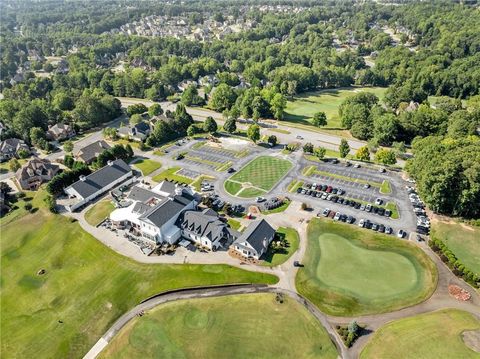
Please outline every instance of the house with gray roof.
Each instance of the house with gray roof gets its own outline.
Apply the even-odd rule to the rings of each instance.
[[[217,213],[210,209],[206,209],[201,212],[197,211],[185,211],[178,219],[177,226],[181,228],[183,237],[211,250],[217,250],[220,248],[227,248],[234,240],[240,236],[240,233],[232,229],[225,223],[220,220]]]
[[[118,129],[118,136],[124,138],[129,138],[136,141],[142,141],[146,139],[146,138],[151,132],[150,124],[142,120],[140,123],[133,125],[123,126]]]
[[[31,160],[16,172],[15,176],[20,186],[24,190],[37,190],[41,184],[49,181],[57,174],[59,170],[59,166],[53,164],[47,159],[41,159],[37,157]]]
[[[76,160],[83,162],[87,164],[91,164],[97,157],[101,153],[105,150],[112,148],[104,140],[99,140],[84,147],[78,151],[75,155]]]
[[[272,228],[268,222],[263,219],[261,219],[250,224],[240,237],[237,238],[230,247],[233,250],[237,252],[244,257],[258,259],[267,252],[269,246],[275,235],[275,229]]]
[[[48,139],[52,140],[57,141],[65,140],[72,137],[76,134],[74,129],[72,125],[67,124],[59,123],[49,127],[46,133]]]
[[[65,193],[71,198],[76,198],[76,202],[67,207],[68,211],[73,211],[93,200],[121,183],[125,182],[133,177],[133,172],[129,165],[121,159],[116,159],[118,160],[108,162],[107,165],[94,172],[87,176],[81,176],[79,180],[65,189]]]
[[[12,158],[19,158],[19,151],[23,150],[30,154],[30,149],[26,143],[23,140],[15,138],[9,138],[0,142],[0,162],[8,161]]]

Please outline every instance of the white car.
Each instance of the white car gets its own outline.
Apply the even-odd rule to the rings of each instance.
[[[298,135],[297,134],[296,139],[302,140],[304,138],[302,136]]]
[[[383,202],[383,200],[379,198],[378,197],[375,201],[376,206],[377,205],[381,205]]]
[[[336,212],[336,213],[333,219],[335,220],[333,221],[338,221],[340,218],[341,217],[341,213],[340,212]]]
[[[358,226],[363,228],[364,226],[365,220],[363,219],[361,219],[358,224]]]
[[[256,202],[259,203],[265,201],[265,198],[263,197],[256,197]]]
[[[356,163],[355,165],[354,163],[354,168],[360,168],[361,167],[360,164]]]
[[[397,232],[397,237],[400,238],[404,238],[406,234],[406,232],[401,229]]]

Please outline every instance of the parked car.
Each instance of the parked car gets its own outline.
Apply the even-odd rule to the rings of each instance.
[[[297,134],[296,139],[302,140],[304,138],[302,136],[298,135]]]
[[[346,222],[350,224],[351,224],[355,222],[355,218],[353,216],[349,215],[348,217],[347,215]]]
[[[365,185],[364,183],[364,188],[366,189],[370,188],[370,184],[366,183]]]
[[[345,191],[344,190],[339,188],[337,191],[338,194],[341,195],[345,194]]]
[[[256,197],[256,202],[259,203],[266,201],[267,200],[263,197]]]
[[[336,212],[336,213],[333,219],[336,221],[338,221],[340,219],[341,215],[341,214],[340,212]]]
[[[370,212],[372,211],[372,206],[369,204],[368,203],[365,207],[365,211]]]
[[[383,216],[385,212],[385,209],[380,207],[381,208],[378,208],[377,214],[381,216]]]
[[[393,230],[390,226],[386,226],[385,229],[385,233],[388,234],[392,234],[393,232]]]
[[[372,225],[371,229],[375,231],[377,231],[379,226],[378,224],[374,223],[372,223]]]
[[[300,193],[302,192],[302,188],[300,187],[296,189],[298,190],[295,192]]]
[[[303,267],[305,266],[298,261],[294,261],[293,265],[295,266],[293,267]]]
[[[358,226],[363,228],[365,224],[365,220],[363,219],[361,219],[358,224]]]
[[[392,211],[387,209],[386,209],[384,214],[386,217],[390,217],[392,213]]]
[[[406,232],[404,230],[400,229],[397,233],[397,237],[400,238],[404,238],[406,236]]]
[[[337,194],[338,191],[337,188],[333,188],[332,191],[333,194]]]
[[[362,205],[361,203],[360,210],[364,211],[366,207],[363,203]]]
[[[227,171],[227,173],[234,173],[236,170],[234,168],[230,167]]]
[[[379,171],[381,173],[385,173],[386,171],[386,169],[384,168],[380,168]]]
[[[382,205],[383,201],[382,199],[378,198],[375,200],[375,204],[378,205]]]
[[[351,164],[348,160],[346,163],[345,161],[345,167],[347,167],[351,166]]]
[[[385,231],[385,226],[382,224],[381,223],[378,227],[378,231],[382,233],[386,232]]]
[[[328,193],[331,193],[333,188],[330,186],[329,185],[326,189],[327,194]]]
[[[360,164],[356,163],[354,166],[354,168],[360,168],[361,167]]]
[[[322,215],[325,217],[327,217],[329,215],[330,211],[330,209],[326,208],[322,211]]]

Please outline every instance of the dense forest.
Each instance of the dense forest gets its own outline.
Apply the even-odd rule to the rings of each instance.
[[[413,177],[419,181],[419,191],[437,212],[470,216],[480,215],[480,176],[478,167],[457,158],[463,153],[472,153],[471,160],[479,153],[478,132],[480,126],[480,11],[478,7],[442,1],[422,2],[405,2],[400,7],[369,2],[341,1],[274,1],[268,5],[289,6],[296,11],[257,11],[263,1],[188,1],[165,4],[156,1],[110,0],[101,3],[90,1],[65,2],[60,0],[26,1],[3,1],[0,5],[0,86],[4,97],[0,102],[0,118],[5,128],[1,137],[19,137],[32,144],[52,123],[71,122],[81,129],[96,127],[118,116],[121,106],[114,96],[129,96],[160,101],[179,92],[179,84],[185,80],[200,80],[207,75],[215,75],[219,83],[205,85],[205,94],[201,96],[192,86],[181,96],[185,105],[200,104],[224,113],[227,118],[274,118],[282,121],[286,99],[302,92],[356,85],[389,87],[383,102],[368,92],[349,98],[340,108],[342,124],[354,137],[369,141],[372,147],[411,145],[415,156],[407,167]],[[196,41],[182,37],[154,37],[127,35],[113,31],[125,24],[140,20],[150,15],[180,17],[190,24],[202,24],[212,20],[247,21],[253,25],[248,29],[205,41]],[[435,181],[445,185],[446,181],[435,175],[453,163],[456,167],[454,180],[458,187],[437,188]],[[158,144],[164,138],[160,127],[149,143]],[[65,62],[62,68],[47,61],[47,57],[62,58]],[[440,97],[434,105],[428,102],[429,96]],[[419,164],[432,163],[428,170]],[[38,69],[49,76],[37,76]],[[124,67],[122,71],[113,70],[120,64]],[[389,35],[385,29],[391,29],[396,37]],[[366,58],[374,62],[374,67],[368,64]]]

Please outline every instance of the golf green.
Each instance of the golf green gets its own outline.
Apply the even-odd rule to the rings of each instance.
[[[480,321],[471,314],[463,311],[452,309],[446,309],[394,321],[381,328],[374,334],[361,353],[360,359],[394,359],[398,358],[407,359],[461,358],[466,359],[480,358],[480,353],[472,350],[466,343],[467,337],[470,333],[475,335],[471,337],[471,342],[478,342],[478,332],[480,328]]]
[[[260,195],[270,191],[279,180],[285,176],[292,167],[292,163],[289,161],[284,159],[268,156],[260,156],[251,161],[235,174],[226,181],[224,185],[225,190],[232,195],[246,198]]]
[[[318,321],[302,306],[292,299],[285,297],[283,303],[276,302],[274,294],[242,294],[229,296],[185,300],[164,304],[147,313],[142,317],[136,318],[124,328],[119,333],[101,354],[101,358],[232,358],[336,358],[338,354],[327,333]]]
[[[385,312],[415,304],[427,298],[434,290],[436,283],[436,269],[430,259],[418,248],[392,237],[367,231],[345,224],[324,220],[314,219],[308,226],[308,247],[304,261],[305,267],[300,269],[296,277],[297,290],[315,303],[321,310],[333,315],[358,315]]]

